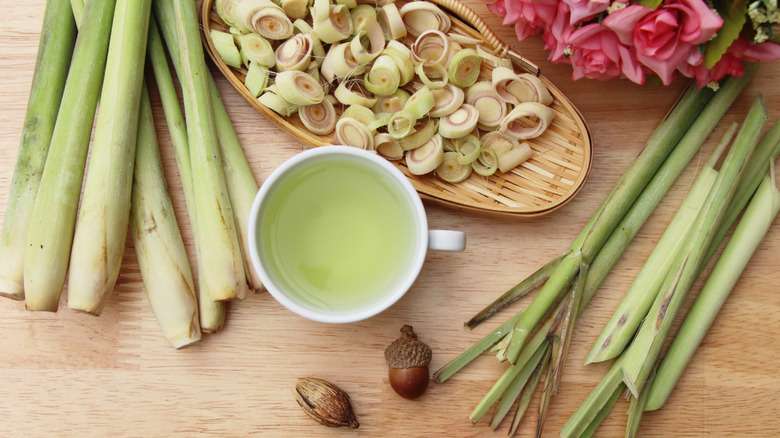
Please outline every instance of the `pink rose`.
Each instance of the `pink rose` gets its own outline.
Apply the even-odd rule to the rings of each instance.
[[[771,42],[767,42],[759,44],[750,44],[744,36],[740,36],[737,40],[735,40],[718,62],[709,70],[702,61],[697,65],[690,65],[688,68],[680,70],[683,75],[697,79],[697,84],[700,88],[705,86],[711,82],[718,81],[727,75],[735,77],[739,77],[743,75],[745,71],[743,62],[759,62],[763,63],[770,62],[780,59],[780,45]]]
[[[599,13],[606,11],[612,1],[609,0],[562,0],[570,6],[571,13],[570,20],[570,24],[574,25],[581,22],[586,21]]]
[[[557,0],[505,0],[503,4],[505,12],[503,24],[514,24],[518,40],[522,41],[531,35],[540,33],[554,20],[557,7]]]
[[[701,55],[698,46],[706,42],[723,25],[723,20],[717,15],[701,0],[670,0],[654,9],[639,5],[632,5],[609,14],[602,23],[614,31],[622,43],[635,47],[638,61],[659,75],[665,85],[669,85],[674,78],[674,72],[685,64],[695,65],[700,62]]]
[[[543,34],[543,38],[545,42],[545,50],[551,51],[547,59],[554,63],[558,63],[562,62],[569,63],[568,56],[565,52],[568,46],[568,41],[571,34],[574,30],[570,22],[569,15],[570,8],[568,4],[560,2],[558,6],[558,10],[554,20]]]
[[[576,80],[584,77],[599,80],[608,80],[623,76],[638,84],[644,84],[644,73],[634,54],[629,48],[622,44],[615,33],[608,28],[598,23],[592,23],[578,29],[571,34],[568,40],[572,48],[570,59],[573,69],[572,79]]]

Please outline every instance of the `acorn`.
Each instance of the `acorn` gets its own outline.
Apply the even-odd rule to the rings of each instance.
[[[429,365],[432,356],[432,352],[429,346],[419,340],[412,327],[405,324],[401,329],[402,336],[389,345],[385,351],[385,357],[389,368],[388,377],[391,386],[397,394],[407,399],[413,400],[421,396],[427,388],[429,380]]]
[[[348,394],[334,384],[321,379],[310,377],[299,378],[293,392],[295,399],[307,415],[319,423],[329,427],[338,427],[359,428],[359,423],[353,411]]]

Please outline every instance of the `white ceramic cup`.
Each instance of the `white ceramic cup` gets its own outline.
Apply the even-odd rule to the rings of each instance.
[[[447,251],[462,251],[465,247],[465,234],[459,231],[441,230],[429,230],[425,210],[418,194],[405,175],[392,164],[373,153],[349,146],[322,146],[304,151],[285,162],[271,173],[259,190],[252,207],[249,219],[249,243],[252,263],[266,289],[281,304],[297,314],[312,320],[331,323],[343,323],[363,320],[384,311],[398,301],[410,288],[419,274],[428,250]],[[273,248],[275,238],[268,238],[266,242],[259,242],[263,227],[276,226],[272,217],[286,201],[285,196],[293,197],[290,193],[280,187],[291,178],[309,178],[305,170],[313,165],[327,164],[330,159],[332,163],[349,163],[358,167],[370,177],[380,180],[402,199],[406,206],[401,212],[406,216],[403,223],[411,224],[409,229],[394,238],[409,239],[411,249],[398,271],[371,299],[358,305],[341,308],[330,306],[327,298],[315,297],[310,299],[291,289],[298,287],[282,277],[279,258],[274,256],[280,248]],[[383,248],[361,248],[373,256],[382,257]],[[294,238],[293,233],[287,233],[286,239]],[[332,198],[338,198],[341,194],[333,193]]]

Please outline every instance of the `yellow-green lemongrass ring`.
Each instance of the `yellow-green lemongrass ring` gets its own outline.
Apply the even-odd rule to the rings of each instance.
[[[415,119],[419,119],[427,116],[435,104],[435,100],[432,91],[429,87],[422,87],[412,94],[405,103],[403,109],[410,112],[414,115]]]
[[[234,6],[228,9],[231,13],[234,26],[240,33],[256,32],[253,26],[253,15],[259,10],[268,8],[271,9],[280,9],[278,5],[269,0],[238,0]]]
[[[482,58],[478,56],[474,49],[464,49],[459,51],[450,59],[448,69],[448,76],[449,82],[459,87],[469,87],[476,83],[480,73],[481,64]]]
[[[228,27],[232,27],[235,25],[233,15],[233,9],[237,3],[237,0],[216,0],[215,4],[215,8],[218,15]]]
[[[510,150],[519,147],[519,140],[500,131],[492,131],[481,136],[480,139],[482,147],[486,147],[495,150],[498,156],[500,156]]]
[[[477,109],[470,105],[463,103],[456,111],[449,115],[440,118],[439,127],[438,131],[441,136],[447,138],[458,138],[466,136],[474,130],[477,124],[479,115]]]
[[[393,3],[396,0],[357,0],[358,5],[366,4],[374,7],[379,8],[385,5]]]
[[[404,105],[411,95],[405,89],[397,89],[396,92],[388,96],[378,96],[375,104],[372,108],[374,112],[378,116],[384,114],[392,114],[403,109]]]
[[[463,50],[463,48],[459,43],[455,42],[450,39],[449,48],[446,60],[443,64],[446,66],[450,66],[450,62],[459,51]]]
[[[275,79],[275,84],[277,88],[277,94],[286,101],[296,105],[312,105],[321,102],[325,97],[324,91],[319,81],[307,73],[296,70],[290,70],[277,73]]]
[[[400,139],[414,132],[414,128],[417,122],[417,118],[410,112],[406,110],[402,110],[392,115],[387,125],[388,132],[394,139]]]
[[[484,49],[483,45],[478,45],[474,48],[483,61],[494,67],[502,66],[508,68],[512,68],[512,62],[510,59],[497,56],[495,54],[491,53]]]
[[[371,109],[364,106],[360,105],[353,104],[348,107],[342,112],[341,116],[346,117],[353,118],[357,120],[368,127],[376,121],[376,117]]]
[[[366,70],[366,65],[359,65],[353,56],[348,43],[340,43],[331,45],[320,67],[320,72],[323,78],[329,82],[339,79],[348,78],[362,74]]]
[[[452,141],[455,151],[458,155],[457,159],[460,164],[466,165],[475,161],[479,156],[482,145],[480,139],[475,135],[470,134]]]
[[[367,126],[355,119],[347,117],[342,117],[337,121],[335,130],[337,141],[341,144],[356,147],[367,150],[374,150],[374,138]]]
[[[363,89],[357,81],[341,81],[333,94],[340,103],[346,105],[351,105],[355,104],[364,106],[368,108],[373,107],[377,99],[369,94],[368,91]]]
[[[314,0],[310,9],[310,13],[312,22],[315,23],[328,19],[327,18],[330,13],[331,1],[329,0]]]
[[[256,62],[250,62],[245,78],[244,83],[248,90],[257,98],[266,88],[269,80],[270,73],[268,68]]]
[[[286,101],[272,91],[267,90],[258,97],[258,102],[262,104],[282,116],[288,117],[298,110],[296,106]]]
[[[454,32],[450,32],[446,34],[449,36],[452,42],[457,43],[463,46],[471,46],[475,47],[483,43],[483,41],[461,34]]]
[[[498,155],[498,168],[502,173],[506,173],[533,157],[535,153],[527,142],[523,142],[519,147],[516,147],[504,152],[503,154]]]
[[[240,30],[243,25],[247,31],[255,32],[268,39],[275,40],[284,40],[292,35],[293,28],[292,23],[281,7],[267,0],[241,0],[233,9],[236,25]]]
[[[422,63],[415,66],[415,71],[422,82],[428,87],[432,89],[439,89],[444,87],[448,82],[448,73],[446,68],[440,64],[436,64],[428,66]]]
[[[350,10],[358,6],[357,0],[336,0],[337,4],[345,6],[350,9]]]
[[[467,89],[465,93],[465,102],[477,108],[479,114],[477,128],[487,131],[492,131],[497,128],[507,115],[508,111],[508,106],[496,93],[490,81],[479,81]]]
[[[249,62],[256,62],[265,67],[274,67],[276,60],[276,55],[269,41],[259,34],[255,33],[249,33],[238,36],[238,41],[244,56],[246,57]]]
[[[364,75],[364,85],[367,90],[378,96],[388,96],[394,94],[398,88],[400,80],[400,73],[397,65],[393,59],[385,54],[377,58],[371,65],[369,72]]]
[[[490,176],[494,174],[498,168],[498,160],[496,152],[492,149],[482,147],[477,160],[471,163],[471,166],[475,172],[482,176]]]
[[[454,143],[454,139],[442,138],[443,151],[448,152],[456,152]]]
[[[439,7],[431,3],[423,1],[414,1],[406,4],[400,8],[399,12],[407,31],[411,36],[416,37],[427,30],[438,30],[446,33],[450,30],[451,24],[451,20],[447,14],[442,11]]]
[[[432,117],[442,117],[451,114],[456,110],[464,103],[465,95],[464,91],[460,88],[448,83],[448,84],[439,89],[432,90],[435,103],[429,114]]]
[[[386,159],[394,161],[403,159],[404,151],[396,139],[389,134],[385,133],[377,133],[374,137],[374,142],[375,150],[378,154]]]
[[[426,30],[420,34],[411,46],[411,50],[414,57],[414,62],[423,64],[426,66],[432,66],[437,64],[444,65],[446,60],[449,55],[450,45],[450,40],[444,33],[438,30]]]
[[[366,24],[364,28],[357,31],[350,44],[350,48],[353,55],[359,64],[365,64],[369,63],[377,57],[383,51],[385,44],[385,40],[377,22],[374,18],[366,17]]]
[[[541,79],[533,75],[527,73],[517,74],[511,69],[503,67],[497,67],[492,72],[491,83],[497,95],[503,100],[514,105],[524,102],[537,102],[549,106],[553,100],[552,96],[546,86]]]
[[[422,175],[427,174],[433,171],[442,163],[444,153],[442,143],[442,138],[438,135],[434,135],[431,139],[421,146],[415,149],[407,151],[405,156],[407,165],[409,172],[415,175]]]
[[[353,24],[353,28],[355,32],[365,29],[367,19],[370,18],[377,19],[377,10],[373,6],[366,4],[362,4],[355,7],[350,10],[351,17]],[[378,21],[376,25],[379,25]],[[380,28],[381,31],[381,25]]]
[[[522,73],[518,75],[521,81],[527,82],[534,91],[532,101],[540,103],[549,106],[553,103],[553,97],[546,85],[541,78],[529,73]],[[515,93],[512,89],[509,91]],[[522,95],[519,96],[516,94],[519,99]]]
[[[468,164],[462,164],[459,159],[460,155],[456,152],[444,152],[441,164],[435,169],[435,173],[443,180],[450,183],[458,183],[463,181],[471,175],[472,171],[472,167]]]
[[[331,5],[327,18],[319,21],[315,21],[313,25],[313,31],[318,38],[323,42],[327,44],[331,44],[336,43],[348,38],[353,32],[352,22],[349,10],[345,5]]]
[[[404,23],[397,6],[393,3],[389,3],[380,7],[377,11],[377,18],[384,35],[387,40],[399,40],[403,38],[408,34]]]
[[[534,102],[524,102],[517,105],[504,119],[501,123],[498,129],[507,134],[521,140],[534,138],[540,136],[547,128],[553,119],[555,115],[554,111],[548,106]]]
[[[287,16],[292,20],[301,19],[305,18],[308,14],[309,4],[309,0],[280,0],[279,5],[284,11]]]
[[[222,60],[229,66],[235,68],[240,68],[243,64],[241,55],[236,45],[234,38],[232,34],[212,29],[210,33],[215,49]]]
[[[304,125],[311,133],[319,135],[326,135],[332,133],[335,129],[337,118],[336,111],[330,99],[324,99],[319,104],[301,106],[298,111],[298,115],[301,121]]]
[[[293,30],[294,34],[302,33],[303,34],[308,34],[312,33],[313,29],[311,25],[304,19],[298,19],[293,20]]]
[[[414,131],[405,137],[398,139],[398,141],[404,151],[415,149],[421,146],[429,140],[436,134],[438,126],[438,120],[433,118],[425,117],[417,121],[414,127]]]
[[[398,64],[401,75],[400,86],[408,84],[415,76],[414,65],[412,62],[412,52],[408,47],[396,40],[391,40],[387,42],[385,49],[381,53],[392,57],[396,62]]]
[[[380,116],[375,116],[375,120],[367,125],[369,129],[372,133],[381,128],[386,127],[392,118],[392,114],[384,114]]]
[[[280,44],[275,51],[275,62],[277,71],[294,70],[306,71],[310,63],[312,52],[312,39],[310,34],[296,34]]]

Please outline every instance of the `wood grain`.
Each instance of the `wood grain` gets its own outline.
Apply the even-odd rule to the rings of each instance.
[[[581,109],[594,134],[594,165],[585,188],[571,203],[547,216],[525,220],[465,212],[427,202],[430,226],[466,231],[469,246],[463,253],[431,253],[416,284],[396,306],[371,320],[344,325],[329,325],[307,321],[285,310],[265,293],[231,304],[226,329],[185,350],[175,351],[163,337],[147,301],[130,240],[117,286],[101,317],[70,312],[65,306],[66,290],[58,314],[25,312],[22,303],[3,299],[0,308],[0,437],[56,436],[344,436],[495,436],[484,421],[472,426],[467,415],[505,368],[485,355],[445,384],[433,385],[421,399],[412,403],[393,394],[387,382],[383,350],[408,322],[434,352],[432,367],[436,369],[486,333],[497,321],[468,332],[462,325],[471,315],[566,248],[635,155],[682,88],[682,81],[670,87],[638,86],[627,81],[571,81],[570,66],[548,64],[540,37],[517,43],[511,27],[502,25],[478,0],[468,2],[517,51],[540,65],[543,72]],[[667,406],[644,416],[641,437],[770,436],[780,435],[780,406],[774,400],[780,389],[776,365],[780,357],[780,271],[776,270],[780,246],[780,225],[775,223],[733,292]],[[703,158],[697,156],[644,227],[581,318],[572,345],[567,371],[549,414],[545,436],[553,436],[604,373],[605,365],[582,366],[583,358],[681,200]],[[6,19],[0,21],[0,211],[5,211],[34,63],[44,1],[0,1]],[[255,112],[222,78],[216,78],[258,181],[263,181],[272,169],[302,149],[298,142]],[[317,376],[336,383],[351,395],[361,426],[357,431],[331,430],[314,423],[297,407],[290,392],[297,376]],[[741,121],[755,96],[764,93],[774,121],[780,114],[780,90],[776,85],[780,64],[765,65],[725,118],[725,122]],[[188,250],[193,250],[182,194],[159,102],[153,101],[169,184]],[[599,431],[600,436],[622,436],[628,402],[620,400]],[[520,437],[533,434],[535,414],[521,425]],[[723,122],[715,134],[726,131]]]

